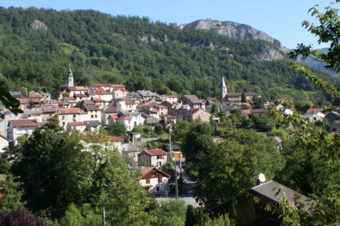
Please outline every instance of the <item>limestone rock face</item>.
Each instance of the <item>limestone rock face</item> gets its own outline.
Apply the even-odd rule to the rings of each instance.
[[[42,30],[46,31],[47,30],[47,26],[42,22],[38,20],[34,20],[30,25],[32,29],[37,30]]]
[[[226,21],[224,22],[216,20],[206,19],[208,20],[198,20],[191,23],[179,26],[180,29],[203,29],[207,30],[214,31],[219,34],[227,36],[231,38],[245,40],[259,39],[267,41],[272,43],[282,51],[286,52],[290,51],[285,47],[277,40],[273,38],[265,33],[254,28],[248,25],[236,23],[237,22]]]

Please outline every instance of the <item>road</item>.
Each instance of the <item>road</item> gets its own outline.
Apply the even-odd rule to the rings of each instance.
[[[195,185],[195,183],[189,176],[182,167],[181,169],[181,173],[183,180],[183,186],[185,193],[180,195],[179,198],[179,199],[183,200],[186,204],[187,205],[191,205],[195,207],[198,207],[199,205],[195,198],[196,198],[194,191]],[[176,199],[176,197],[174,196],[168,196],[170,197],[164,198],[165,197],[156,198],[156,200],[161,201],[161,200]],[[177,165],[177,170],[179,173],[179,165]]]

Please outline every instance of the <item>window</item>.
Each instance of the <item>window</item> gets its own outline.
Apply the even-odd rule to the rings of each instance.
[[[154,170],[152,173],[152,176],[156,176],[157,174]]]
[[[147,178],[146,180],[146,184],[150,184],[150,178]]]
[[[62,116],[62,120],[66,119],[65,118],[65,116]]]

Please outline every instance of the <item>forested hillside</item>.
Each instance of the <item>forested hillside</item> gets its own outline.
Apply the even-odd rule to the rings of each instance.
[[[27,9],[15,8],[0,8],[0,76],[12,90],[25,89],[45,89],[51,91],[60,85],[66,83],[67,65],[71,64],[75,77],[75,83],[79,85],[88,84],[94,82],[117,83],[124,83],[129,90],[148,89],[163,93],[177,92],[178,94],[193,93],[201,97],[217,96],[219,92],[220,75],[225,76],[229,91],[253,91],[261,93],[265,99],[271,99],[281,95],[291,96],[297,100],[310,101],[322,105],[326,98],[318,88],[299,75],[290,67],[285,55],[272,44],[261,40],[242,40],[232,39],[212,32],[201,30],[181,30],[174,24],[166,24],[158,22],[152,22],[147,18],[128,17],[122,16],[115,17],[95,11],[59,11],[31,8]],[[284,57],[280,60],[268,60],[262,55],[269,50],[274,50]],[[340,86],[339,80],[323,74],[323,79],[332,80],[333,84]]]

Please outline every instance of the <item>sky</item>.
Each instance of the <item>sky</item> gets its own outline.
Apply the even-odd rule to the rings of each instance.
[[[315,48],[322,48],[327,46],[326,44],[319,46],[317,43],[317,38],[304,29],[301,25],[304,20],[317,22],[317,20],[308,14],[308,10],[315,5],[319,5],[320,10],[331,4],[329,0],[228,0],[118,0],[34,0],[0,0],[0,6],[5,7],[19,7],[26,8],[31,7],[61,10],[92,9],[115,16],[119,15],[132,16],[147,17],[154,21],[158,21],[166,23],[186,24],[201,19],[211,19],[223,21],[233,21],[239,23],[246,24],[264,32],[278,40],[285,46],[291,49],[296,47],[298,43],[310,44]],[[338,8],[339,4],[335,6]]]

